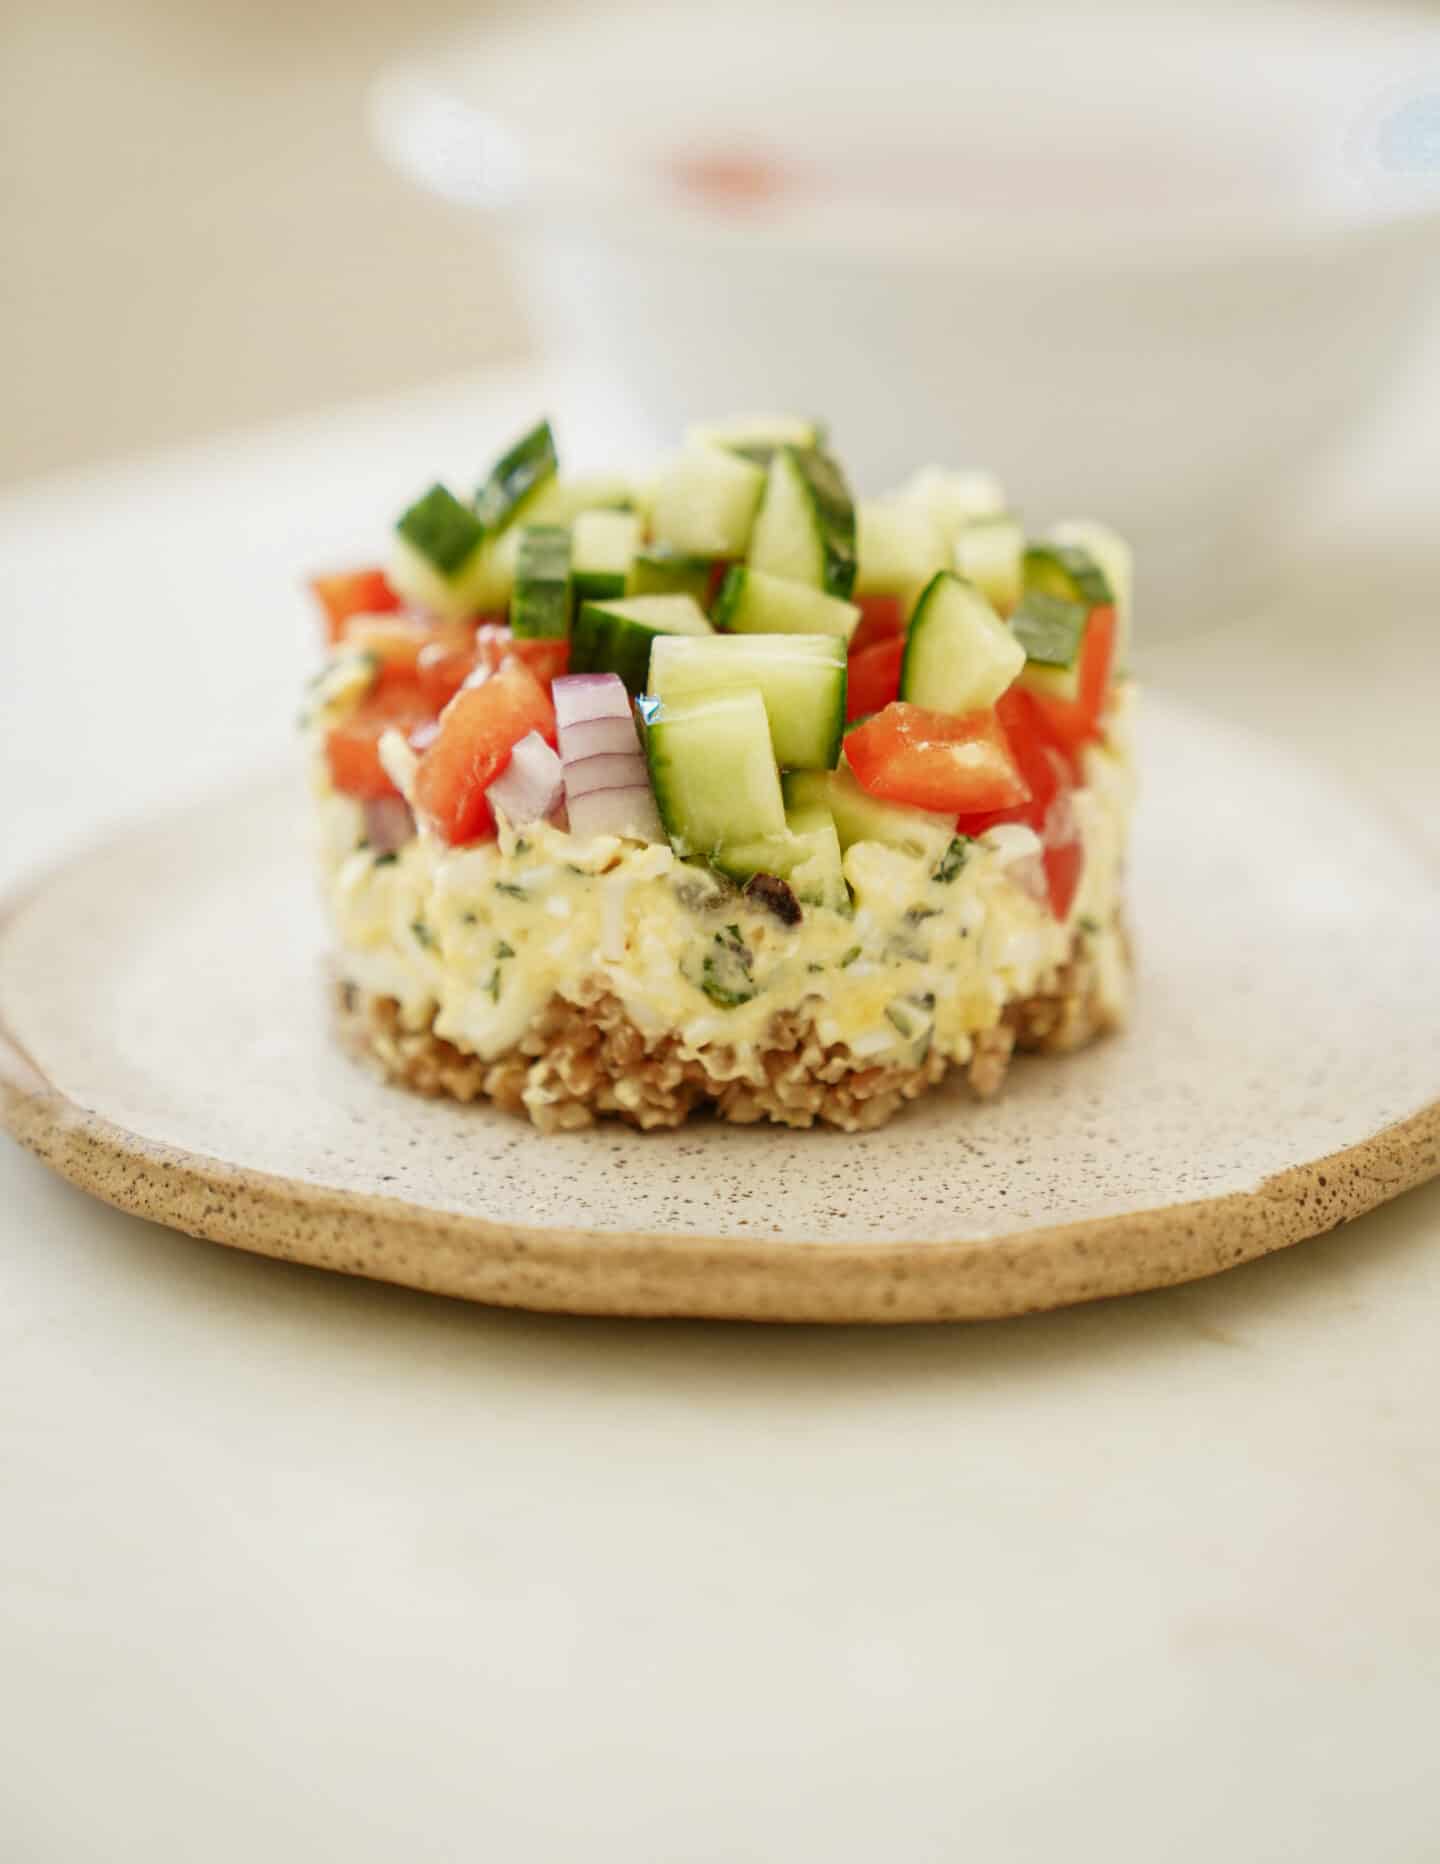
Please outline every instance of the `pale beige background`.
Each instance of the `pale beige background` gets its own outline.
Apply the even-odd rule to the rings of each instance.
[[[371,146],[365,115],[365,88],[375,69],[426,31],[494,9],[481,0],[206,0],[0,0],[0,348],[6,380],[0,414],[0,481],[181,438],[524,353],[525,328],[483,232],[471,217],[425,197],[389,172]]]
[[[0,483],[392,388],[526,354],[526,325],[480,221],[419,193],[387,170],[368,136],[365,93],[374,72],[421,37],[465,19],[531,20],[559,11],[567,1],[398,0],[0,0]],[[1245,5],[1247,0],[1153,0],[1175,6]],[[992,0],[914,0],[910,3],[985,8]],[[1047,0],[1050,5],[1102,5],[1106,0]],[[830,0],[836,6],[868,7],[874,0]]]

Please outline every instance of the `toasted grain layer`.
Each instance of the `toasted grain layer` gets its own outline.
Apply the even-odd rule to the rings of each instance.
[[[396,999],[375,995],[342,978],[336,993],[340,1035],[350,1049],[378,1066],[387,1078],[423,1095],[490,1100],[505,1110],[526,1115],[544,1132],[588,1126],[600,1115],[615,1115],[641,1128],[676,1127],[702,1107],[733,1123],[773,1122],[799,1128],[821,1122],[850,1132],[874,1128],[943,1079],[952,1063],[934,1049],[914,1065],[875,1064],[856,1059],[846,1047],[822,1045],[808,1016],[796,1011],[778,1013],[769,1026],[766,1045],[747,1062],[723,1046],[686,1054],[677,1036],[667,1034],[649,1044],[615,998],[598,986],[580,1001],[554,996],[515,1049],[487,1062],[426,1029],[405,1028]],[[1008,1006],[998,1025],[977,1033],[964,1070],[975,1096],[987,1099],[1001,1089],[1014,1048],[1054,1053],[1073,1051],[1115,1025],[1119,1018],[1102,1002],[1093,965],[1078,937],[1069,960],[1042,991]]]

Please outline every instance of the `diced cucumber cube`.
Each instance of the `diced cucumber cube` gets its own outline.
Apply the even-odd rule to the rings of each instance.
[[[466,617],[480,606],[477,591],[483,581],[484,529],[476,516],[440,483],[435,485],[403,514],[397,523],[388,577],[394,590],[410,605],[453,620]]]
[[[637,499],[635,482],[623,473],[602,472],[582,475],[557,475],[541,484],[530,499],[524,514],[529,521],[570,525],[582,514],[600,511],[621,511],[635,508]]]
[[[553,436],[548,420],[544,420],[526,433],[498,459],[476,492],[474,503],[476,515],[489,533],[498,532],[511,524],[528,500],[557,473],[557,458]]]
[[[842,850],[860,842],[873,841],[936,861],[948,848],[954,836],[954,818],[873,797],[863,789],[843,760],[838,769],[827,772],[797,772],[784,777],[784,793],[787,806],[794,808],[824,807],[833,817]]]
[[[1115,667],[1122,668],[1128,664],[1128,651],[1133,614],[1133,592],[1134,574],[1133,553],[1127,542],[1110,527],[1093,520],[1068,520],[1054,526],[1051,534],[1059,544],[1082,548],[1099,568],[1109,586],[1116,612]]]
[[[1004,489],[994,475],[981,471],[957,471],[933,465],[919,469],[897,495],[901,500],[922,507],[939,526],[945,537],[950,539],[963,526],[978,520],[999,515],[1007,509]]]
[[[1091,609],[1088,603],[1032,589],[1026,591],[1009,624],[1027,657],[1020,682],[1025,688],[1070,701],[1078,698],[1080,654]]]
[[[650,661],[649,691],[663,701],[687,699],[729,690],[759,690],[768,716],[775,759],[788,768],[831,768],[838,758],[845,713],[846,661],[844,642],[833,636],[772,635],[710,636],[703,639],[662,638],[655,642]]]
[[[645,689],[653,642],[666,635],[710,635],[710,625],[694,599],[681,595],[659,595],[583,604],[575,621],[569,666],[573,672],[615,672],[634,696]]]
[[[918,601],[907,636],[900,682],[900,697],[918,706],[957,715],[988,708],[1012,685],[1026,664],[1026,650],[977,588],[950,571],[941,571],[931,580]]]
[[[713,866],[741,884],[759,873],[770,874],[786,882],[800,904],[822,906],[838,912],[849,912],[851,902],[842,867],[842,854],[833,818],[826,807],[786,808],[786,830],[780,835],[722,846],[712,857]]]
[[[678,853],[709,856],[723,845],[781,835],[787,825],[764,702],[758,690],[751,688],[696,698],[662,701],[646,726],[646,748],[653,788],[664,825]]]
[[[737,564],[728,573],[711,615],[716,626],[738,633],[763,633],[828,634],[848,642],[860,619],[860,609],[818,589]]]
[[[686,430],[686,444],[716,447],[739,453],[760,463],[766,463],[777,448],[783,446],[812,448],[824,445],[825,433],[822,423],[804,417],[789,415],[747,415],[713,423],[695,424]]]
[[[668,548],[652,546],[638,550],[632,566],[628,587],[634,595],[663,594],[683,594],[703,604],[709,590],[713,561],[708,557],[685,554]]]
[[[511,526],[497,535],[487,537],[478,567],[476,589],[477,607],[488,615],[501,616],[507,609],[514,586],[518,564],[521,527]]]
[[[857,516],[858,567],[855,587],[857,594],[893,595],[910,605],[939,570],[950,567],[951,553],[940,527],[925,509],[893,499],[862,501]]]
[[[832,457],[818,448],[783,447],[774,454],[764,481],[764,494],[750,543],[748,558],[750,568],[811,587],[847,600],[855,584],[855,508],[842,474]]]
[[[515,584],[510,606],[510,623],[513,634],[520,638],[563,638],[570,633],[573,593],[571,574],[571,539],[568,531],[558,526],[526,524],[520,528]]]
[[[624,594],[641,537],[641,520],[634,512],[603,509],[582,511],[573,516],[571,566],[577,600],[616,598]]]
[[[1076,545],[1068,545],[1055,541],[1040,541],[1027,546],[1022,559],[1022,587],[1025,592],[1037,592],[1092,606],[1112,604],[1114,598],[1108,579],[1088,550]]]
[[[740,557],[747,548],[766,477],[761,467],[719,447],[692,446],[671,460],[659,475],[651,510],[651,526],[655,541],[685,555],[708,557]]]
[[[1023,528],[1017,517],[1006,515],[979,519],[963,527],[956,536],[954,544],[954,566],[959,573],[980,588],[999,613],[1007,616],[1019,602],[1021,590],[1021,569],[1025,542]]]

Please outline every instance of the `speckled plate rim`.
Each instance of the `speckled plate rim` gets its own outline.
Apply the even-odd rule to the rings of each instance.
[[[500,1306],[589,1315],[867,1323],[1004,1318],[1203,1278],[1332,1229],[1440,1174],[1440,1098],[1350,1146],[1270,1175],[1249,1191],[968,1240],[840,1243],[789,1239],[776,1245],[694,1234],[527,1227],[423,1208],[398,1199],[308,1184],[142,1137],[64,1095],[0,1023],[0,1120],[16,1139],[59,1175],[103,1202],[193,1236],[270,1257]],[[49,884],[44,878],[0,904],[0,957],[8,924]]]

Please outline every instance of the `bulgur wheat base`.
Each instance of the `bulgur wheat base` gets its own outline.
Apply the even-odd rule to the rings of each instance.
[[[489,1061],[462,1050],[426,1026],[405,1027],[397,999],[368,992],[342,975],[334,991],[339,1032],[346,1047],[392,1081],[422,1095],[468,1102],[485,1097],[505,1111],[525,1115],[544,1133],[585,1127],[607,1114],[644,1129],[677,1127],[702,1107],[735,1124],[770,1122],[801,1128],[820,1122],[849,1132],[875,1128],[944,1079],[953,1062],[935,1049],[911,1065],[864,1063],[842,1045],[825,1047],[804,1011],[779,1012],[768,1026],[766,1043],[746,1062],[722,1045],[687,1054],[673,1033],[649,1042],[613,996],[594,980],[572,999],[555,995],[515,1047]],[[972,1093],[983,1100],[1000,1092],[1015,1049],[1066,1054],[1117,1027],[1122,1019],[1103,999],[1084,936],[1077,934],[1069,958],[1037,993],[1008,1005],[997,1024],[974,1035],[971,1055],[961,1065]],[[1129,949],[1122,930],[1121,939],[1128,974]]]

